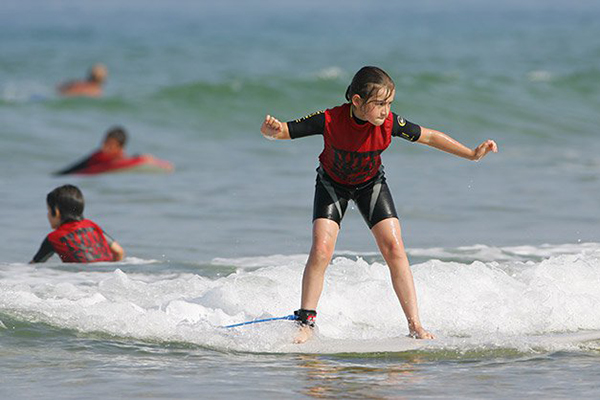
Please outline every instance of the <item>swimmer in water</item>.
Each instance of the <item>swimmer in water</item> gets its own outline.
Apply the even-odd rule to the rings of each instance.
[[[118,127],[113,127],[107,132],[100,148],[95,152],[74,164],[62,170],[55,173],[55,175],[63,175],[75,173],[95,165],[104,164],[109,164],[112,162],[124,159],[127,157],[125,153],[125,147],[127,140],[127,134],[124,128]]]
[[[44,240],[38,251],[34,256],[30,263],[41,263],[47,261],[53,254],[57,253],[63,262],[86,263],[105,261],[121,261],[124,257],[124,249],[107,234],[94,222],[83,217],[84,205],[84,198],[78,187],[71,185],[63,185],[48,193],[46,201],[48,212],[48,220],[53,231]]]
[[[102,87],[108,74],[107,68],[101,64],[97,64],[92,67],[86,80],[75,80],[64,83],[58,86],[58,90],[61,95],[74,97],[78,96],[87,97],[98,97],[102,96],[103,91]]]
[[[128,156],[125,151],[125,147],[128,137],[127,133],[124,128],[117,126],[110,129],[106,134],[100,148],[96,151],[64,169],[54,173],[54,175],[83,174],[94,169],[105,169],[109,170],[131,160],[143,160],[148,163],[155,163],[160,162],[163,166],[164,170],[170,172],[175,169],[171,163],[157,159],[153,155],[147,154]]]

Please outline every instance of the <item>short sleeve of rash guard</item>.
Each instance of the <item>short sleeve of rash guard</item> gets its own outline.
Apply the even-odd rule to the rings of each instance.
[[[314,113],[298,119],[291,121],[287,122],[290,135],[291,139],[299,138],[307,136],[316,135],[322,135],[324,131],[325,125],[325,115],[324,111],[319,111]]]
[[[392,136],[400,137],[407,140],[413,142],[417,141],[420,137],[421,133],[421,127],[418,125],[413,123],[394,113],[393,114],[393,119]]]
[[[103,231],[103,235],[107,242],[110,247],[114,241],[114,240],[110,235]]]

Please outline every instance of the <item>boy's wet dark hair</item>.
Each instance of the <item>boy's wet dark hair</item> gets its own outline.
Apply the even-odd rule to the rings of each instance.
[[[72,221],[78,221],[83,219],[84,203],[83,193],[76,186],[67,184],[59,187],[48,193],[46,201],[52,215],[56,217],[56,209],[60,210],[61,220],[62,223]]]
[[[127,134],[124,128],[123,128],[119,126],[115,126],[108,131],[105,137],[105,140],[109,139],[109,138],[113,139],[117,141],[121,147],[124,147],[127,141]]]
[[[382,88],[387,90],[389,96],[395,88],[394,82],[388,74],[380,68],[372,66],[365,66],[358,71],[354,76],[351,83],[348,87],[345,96],[347,101],[351,102],[352,97],[356,94],[360,96],[366,104],[370,98],[376,95]]]

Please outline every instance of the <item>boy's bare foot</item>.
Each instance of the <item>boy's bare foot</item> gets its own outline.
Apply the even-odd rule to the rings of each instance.
[[[417,339],[435,339],[435,336],[427,331],[423,328],[421,327],[417,327],[419,328],[409,328],[410,330],[409,337],[411,337]]]
[[[301,325],[293,342],[296,344],[300,344],[304,343],[313,336],[313,328],[309,326],[305,325]]]

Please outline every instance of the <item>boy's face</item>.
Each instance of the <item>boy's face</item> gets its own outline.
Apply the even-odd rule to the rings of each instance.
[[[61,222],[60,217],[60,211],[57,209],[55,209],[55,215],[53,215],[52,210],[48,205],[47,207],[48,211],[47,216],[49,222],[52,229],[55,229],[59,227]]]
[[[112,138],[107,138],[104,142],[102,146],[102,151],[105,153],[112,155],[118,154],[122,152],[122,148],[118,141],[116,139]]]
[[[358,97],[358,99],[353,99],[353,103],[355,107],[356,115],[359,118],[367,121],[378,127],[383,124],[391,111],[391,105],[395,97],[395,89],[391,93],[385,88],[381,88],[378,93],[366,102]]]

